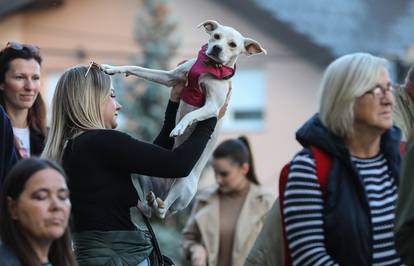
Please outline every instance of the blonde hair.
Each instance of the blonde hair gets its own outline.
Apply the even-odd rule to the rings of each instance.
[[[353,53],[341,57],[332,62],[325,71],[323,76],[320,88],[320,99],[319,112],[320,118],[323,124],[336,135],[342,138],[347,138],[351,137],[353,133],[354,113],[354,107],[356,99],[375,86],[381,70],[387,68],[388,64],[386,59],[374,56],[367,53]]]
[[[66,70],[58,81],[52,101],[52,109],[51,126],[44,151],[41,156],[45,158],[54,160],[61,161],[66,142],[68,140],[88,130],[95,129],[104,129],[105,126],[101,109],[101,105],[111,92],[111,84],[110,77],[96,67],[92,67],[85,78],[88,66],[81,65]]]

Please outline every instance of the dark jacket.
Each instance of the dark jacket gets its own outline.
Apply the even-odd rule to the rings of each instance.
[[[343,266],[354,265],[362,266],[367,265],[372,265],[372,226],[369,206],[363,183],[359,175],[357,170],[352,163],[350,154],[343,140],[335,135],[322,125],[318,115],[315,115],[302,126],[296,134],[296,138],[305,148],[312,144],[324,150],[331,155],[333,159],[331,171],[328,177],[327,194],[327,200],[325,200],[324,213],[325,247],[328,253],[334,261]],[[385,132],[382,136],[381,141],[381,151],[387,159],[390,175],[394,177],[398,186],[400,160],[399,143],[400,143],[401,133],[398,128],[394,127]]]
[[[402,258],[402,261],[408,266],[414,266],[414,195],[413,191],[414,187],[414,169],[413,165],[414,159],[414,141],[411,141],[407,147],[407,151],[404,157],[401,168],[401,173],[400,188],[398,196],[398,200],[396,210],[395,233],[396,234],[395,241],[397,251]]]
[[[0,188],[1,188],[4,178],[10,169],[17,161],[17,153],[15,149],[14,141],[14,137],[11,123],[2,106],[0,104]]]
[[[19,266],[21,265],[19,261],[10,249],[0,240],[0,266]]]
[[[41,152],[42,153],[45,146],[45,137],[42,133],[37,130],[36,130],[31,127],[29,128],[30,132],[30,146],[31,156],[40,156]]]

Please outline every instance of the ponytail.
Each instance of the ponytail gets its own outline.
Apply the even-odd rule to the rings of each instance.
[[[217,159],[224,158],[228,158],[240,165],[247,163],[249,164],[249,170],[246,175],[247,179],[251,182],[255,184],[259,185],[259,183],[255,170],[253,158],[249,142],[246,136],[241,136],[236,139],[232,139],[226,140],[219,144],[213,153],[213,158]]]
[[[242,142],[245,147],[246,147],[248,156],[247,157],[247,162],[249,165],[249,170],[246,176],[250,181],[258,185],[259,185],[259,183],[255,170],[254,162],[253,157],[251,150],[250,144],[246,136],[243,135],[238,137],[238,140]]]

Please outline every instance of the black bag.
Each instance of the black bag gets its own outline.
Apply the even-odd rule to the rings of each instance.
[[[153,245],[154,249],[152,253],[151,252],[150,262],[151,266],[175,266],[174,262],[168,257],[162,254],[158,244],[158,242],[154,233],[151,225],[147,217],[141,212],[140,208],[136,207],[141,213],[144,220],[149,231],[151,235],[151,241]]]

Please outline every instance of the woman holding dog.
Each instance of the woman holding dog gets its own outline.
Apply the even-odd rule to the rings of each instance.
[[[213,166],[217,185],[210,187],[199,193],[188,222],[183,231],[183,240],[182,245],[187,258],[191,259],[191,266],[198,266],[214,265],[223,266],[242,266],[262,226],[265,215],[275,199],[273,195],[260,186],[254,170],[253,157],[246,137],[240,137],[236,139],[230,139],[223,142],[213,151]]]
[[[386,60],[366,53],[355,53],[338,58],[327,67],[322,79],[319,112],[304,124],[296,133],[296,139],[305,147],[291,161],[284,199],[283,211],[286,234],[289,248],[289,253],[294,265],[403,265],[400,258],[396,253],[393,234],[397,192],[400,170],[400,146],[401,133],[399,129],[393,126],[392,114],[394,107],[394,98]],[[331,162],[326,184],[320,181],[314,155],[311,151],[311,145],[313,150],[317,149],[326,154]]]
[[[116,130],[118,113],[121,107],[116,100],[110,77],[100,70],[99,66],[92,64],[88,66],[76,66],[65,71],[58,82],[52,104],[52,123],[48,140],[42,156],[62,162],[64,168],[68,174],[74,222],[74,248],[80,265],[145,265],[158,265],[149,232],[145,229],[145,224],[136,226],[131,222],[130,208],[137,205],[138,196],[130,177],[131,173],[168,178],[174,178],[187,176],[197,161],[211,136],[217,121],[216,117],[199,122],[191,136],[182,145],[171,151],[174,140],[168,136],[174,126],[182,85],[177,85],[172,89],[170,100],[167,106],[163,128],[153,144],[142,142],[126,134]]]
[[[17,151],[20,158],[27,158],[33,155],[40,155],[44,147],[45,139],[47,133],[46,122],[46,109],[45,104],[40,93],[41,66],[42,60],[37,47],[32,45],[13,42],[9,42],[6,47],[0,51],[0,104],[6,111],[12,123]]]

